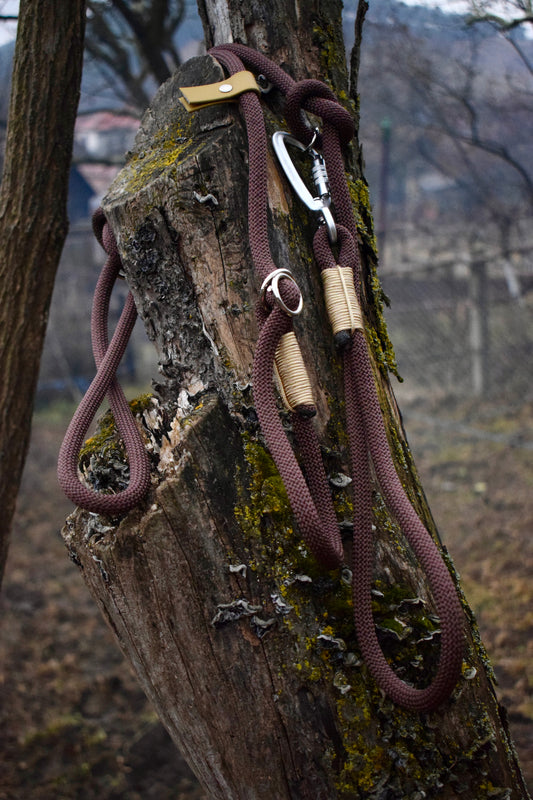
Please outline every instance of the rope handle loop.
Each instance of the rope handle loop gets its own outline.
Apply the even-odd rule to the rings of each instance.
[[[343,560],[342,542],[320,452],[319,444],[308,414],[293,413],[292,418],[293,426],[299,446],[304,454],[307,481],[291,448],[277,410],[273,385],[275,356],[282,338],[291,331],[292,319],[276,306],[266,319],[260,330],[253,365],[253,390],[255,406],[261,428],[286,488],[290,503],[303,538],[319,562],[329,569],[341,567]]]
[[[111,340],[108,334],[108,316],[111,293],[122,266],[115,238],[102,210],[98,209],[93,216],[93,229],[96,237],[108,255],[96,286],[91,317],[91,330],[93,351],[97,372],[69,425],[59,452],[58,463],[58,481],[66,496],[75,504],[95,513],[114,515],[123,515],[140,503],[146,494],[150,484],[150,467],[144,443],[135,419],[116,376],[118,367],[126,348],[137,317],[136,309],[131,292],[127,296],[124,307]],[[117,428],[124,442],[130,465],[130,480],[126,489],[115,494],[105,494],[87,487],[81,480],[78,468],[79,453],[91,424],[106,394],[109,401]]]

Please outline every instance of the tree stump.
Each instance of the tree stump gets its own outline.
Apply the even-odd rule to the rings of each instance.
[[[376,686],[361,659],[353,627],[349,569],[326,572],[315,563],[295,531],[286,494],[258,428],[251,397],[250,378],[256,330],[253,310],[259,287],[251,267],[247,241],[247,140],[236,105],[220,105],[188,115],[178,102],[179,87],[222,80],[221,67],[209,55],[188,61],[161,89],[143,121],[133,153],[104,200],[104,208],[116,236],[127,279],[159,360],[161,375],[155,398],[137,404],[153,466],[152,487],[145,504],[118,521],[77,510],[62,531],[68,548],[159,716],[210,796],[224,800],[331,800],[335,798],[516,798],[527,797],[492,688],[490,667],[465,603],[468,634],[463,675],[449,703],[431,714],[412,714],[394,705]],[[269,154],[270,245],[277,263],[292,270],[308,302],[297,327],[318,400],[318,424],[341,527],[346,533],[346,563],[350,564],[351,511],[338,365],[309,244],[315,224],[292,195]],[[375,617],[388,656],[408,680],[422,681],[438,657],[438,628],[423,577],[376,490],[375,497],[376,549]],[[371,273],[372,232],[362,179],[352,178],[365,264],[366,310],[380,393],[398,469],[422,519],[436,535],[386,376],[388,355],[375,278]],[[109,468],[112,434],[105,430],[86,451],[94,475]],[[275,95],[266,109],[268,129],[279,127]]]

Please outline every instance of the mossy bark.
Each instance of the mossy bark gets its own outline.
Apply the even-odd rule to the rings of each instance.
[[[247,150],[245,132],[236,106],[219,106],[188,116],[177,101],[179,86],[219,81],[223,73],[213,58],[203,57],[189,62],[163,87],[144,119],[133,154],[103,201],[117,238],[126,274],[161,366],[157,398],[138,411],[153,462],[152,488],[146,503],[119,521],[77,511],[64,528],[65,541],[150,699],[211,797],[227,800],[331,800],[335,798],[526,798],[502,714],[495,699],[488,663],[467,605],[464,673],[449,703],[431,714],[412,714],[394,705],[376,686],[361,659],[353,627],[349,569],[324,573],[307,552],[296,531],[283,486],[258,430],[249,387],[256,328],[253,311],[259,285],[250,265],[246,222]],[[270,245],[277,263],[292,270],[308,302],[297,329],[313,380],[327,471],[333,477],[347,473],[340,367],[335,356],[310,247],[314,224],[281,178],[270,153]],[[386,652],[405,677],[421,683],[438,656],[438,629],[423,577],[376,490],[376,576],[374,608]],[[349,163],[364,266],[364,305],[380,397],[398,470],[416,508],[435,537],[436,531],[408,448],[387,374],[394,360],[382,316],[371,215],[355,142]],[[287,65],[294,75],[330,77],[332,30],[338,31],[339,19],[315,20],[302,48],[309,60],[287,48]],[[350,564],[350,487],[333,489]],[[92,470],[106,469],[107,443],[99,442],[92,457]],[[268,127],[276,128],[279,98],[273,95],[265,106]],[[349,104],[345,70],[337,88]],[[248,43],[268,45],[268,40],[249,34]],[[251,31],[245,15],[231,21]],[[311,43],[322,29],[323,50]]]
[[[0,239],[2,243],[0,262],[0,582],[7,555],[9,532],[29,440],[33,401],[53,284],[68,226],[66,204],[69,181],[74,126],[80,90],[85,20],[85,0],[23,0],[20,4],[4,167],[0,197]]]

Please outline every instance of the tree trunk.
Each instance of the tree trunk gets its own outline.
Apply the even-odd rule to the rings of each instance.
[[[62,535],[149,698],[210,796],[226,800],[331,800],[335,798],[518,798],[527,797],[492,687],[490,668],[466,603],[469,630],[463,676],[449,703],[432,714],[414,714],[396,706],[378,689],[361,660],[353,627],[348,573],[322,571],[300,542],[280,479],[258,431],[250,393],[251,364],[257,333],[253,310],[259,289],[250,265],[247,240],[247,139],[236,105],[220,105],[188,115],[177,101],[178,87],[220,81],[224,72],[209,55],[189,61],[163,86],[145,118],[132,155],[104,200],[105,211],[117,238],[127,278],[161,365],[157,397],[138,406],[153,464],[152,488],[147,502],[118,522],[79,510],[70,517]],[[318,424],[330,476],[345,474],[347,462],[338,367],[309,244],[317,223],[300,206],[269,155],[270,246],[279,265],[291,269],[308,302],[297,328],[318,400]],[[346,99],[348,86],[340,35],[340,6],[300,2],[298,16],[283,2],[260,7],[240,2],[225,18],[219,3],[206,3],[202,12],[209,40],[234,37],[278,59],[294,76],[326,78]],[[428,663],[435,659],[436,638],[429,635],[431,607],[423,576],[406,553],[399,532],[376,491],[376,616],[388,654],[400,670],[420,651]],[[366,186],[358,170],[359,152],[353,146],[351,179],[365,272],[365,309],[380,395],[398,469],[421,518],[437,536],[406,442],[386,373],[394,363],[381,314],[381,295],[374,270],[376,261]],[[93,471],[109,470],[109,431],[102,431],[88,449]],[[347,488],[333,488],[342,529],[349,533],[350,494]],[[275,92],[265,108],[269,130],[280,126]],[[402,616],[409,607],[414,639],[401,638]]]
[[[80,89],[86,2],[78,0],[66,3],[61,0],[23,0],[20,4],[3,178],[0,193],[0,238],[2,245],[0,270],[0,582],[7,555],[9,532],[28,444],[34,395],[54,278],[68,227],[66,205],[74,126]]]

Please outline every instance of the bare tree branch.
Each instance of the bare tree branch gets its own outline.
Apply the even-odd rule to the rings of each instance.
[[[182,61],[174,41],[176,32],[184,20],[186,8],[184,0],[149,0],[141,5],[130,0],[108,0],[104,3],[93,0],[88,0],[89,15],[88,24],[87,50],[96,60],[104,62],[106,75],[117,77],[126,90],[130,103],[143,110],[148,104],[152,93],[148,87],[151,80],[152,88],[167,80]]]

